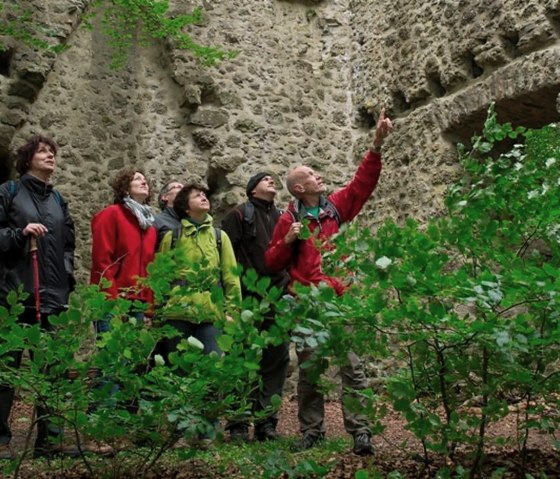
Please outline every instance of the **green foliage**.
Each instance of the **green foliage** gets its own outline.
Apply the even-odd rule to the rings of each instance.
[[[325,269],[332,272],[351,271],[347,276],[348,292],[341,297],[324,285],[297,288],[297,298],[286,296],[252,271],[244,273],[245,288],[256,294],[233,306],[234,321],[218,320],[223,356],[202,354],[193,338],[184,339],[168,362],[153,352],[160,339],[177,334],[160,317],[149,330],[133,319],[139,306],[124,300],[108,301],[97,287],[80,287],[71,297],[68,311],[51,320],[55,330],[47,335],[37,327],[17,324],[21,291],[10,294],[10,307],[1,309],[0,379],[31,395],[57,421],[78,438],[96,437],[123,450],[123,437],[150,444],[136,455],[135,475],[145,474],[180,437],[190,441],[202,434],[215,437],[214,418],[247,416],[251,393],[258,383],[258,364],[263,347],[285,341],[290,330],[296,347],[315,351],[303,365],[320,379],[328,364],[344,364],[348,349],[375,358],[393,355],[403,367],[388,380],[383,397],[370,390],[355,392],[345,400],[349,409],[368,412],[374,434],[382,434],[387,399],[406,421],[406,428],[421,441],[426,465],[437,455],[450,465],[458,447],[471,452],[471,461],[455,468],[443,467],[436,477],[478,477],[483,456],[491,443],[502,444],[506,438],[488,438],[487,427],[507,415],[511,399],[519,403],[517,449],[524,458],[529,430],[550,433],[558,429],[558,392],[560,388],[560,273],[558,264],[560,239],[560,133],[557,125],[526,131],[498,124],[492,107],[482,135],[474,138],[472,150],[459,149],[465,175],[448,190],[446,213],[421,225],[411,219],[401,226],[388,220],[375,234],[356,225],[342,229],[335,241],[336,249],[325,254]],[[180,255],[172,253],[156,256],[147,283],[154,291],[158,309],[200,289],[213,288],[212,300],[222,308],[226,299],[213,278],[199,279],[203,264],[189,281],[178,282],[177,271],[183,271]],[[237,467],[251,477],[256,463],[262,477],[307,477],[324,475],[327,471],[313,455],[294,458],[282,449],[264,449],[243,456]],[[101,335],[88,355],[82,354],[92,321],[111,317],[111,330]],[[14,371],[4,354],[20,347],[34,352],[28,368]],[[275,306],[277,324],[266,332],[259,332],[259,325]],[[493,152],[502,138],[520,138],[508,153]],[[381,477],[375,469],[357,472],[356,477]],[[209,312],[200,311],[199,321],[210,320]],[[88,468],[95,473],[95,463],[83,456]],[[120,464],[118,459],[111,463],[117,477]],[[517,472],[526,473],[524,462]]]
[[[471,152],[460,146],[459,157],[465,172],[459,182],[451,187],[446,198],[447,213],[422,225],[410,219],[402,227],[388,220],[374,235],[354,225],[336,237],[336,251],[324,256],[327,270],[334,275],[345,269],[353,274],[348,278],[349,292],[341,298],[320,287],[301,288],[291,310],[300,320],[294,330],[296,344],[316,347],[317,353],[306,366],[320,368],[324,357],[334,356],[334,361],[343,361],[348,348],[371,356],[396,355],[405,367],[387,382],[387,393],[394,409],[406,417],[407,428],[422,441],[427,462],[431,453],[452,459],[458,445],[466,445],[472,452],[472,464],[466,477],[476,477],[487,444],[504,438],[488,439],[487,427],[508,414],[508,400],[521,401],[525,408],[518,421],[518,449],[525,451],[528,430],[550,431],[558,427],[558,418],[549,412],[555,408],[555,392],[560,389],[558,365],[560,346],[559,311],[560,273],[558,265],[560,238],[560,133],[557,124],[531,131],[498,124],[492,105],[482,135],[474,138]],[[518,143],[507,153],[494,153],[501,140],[519,138]],[[376,425],[384,413],[370,397],[370,417]]]
[[[262,315],[268,311],[268,306],[253,304],[255,310],[240,310],[231,323],[200,313],[199,321],[213,321],[222,331],[220,342],[227,354],[204,355],[193,338],[182,339],[176,353],[170,354],[168,364],[155,348],[162,338],[175,336],[177,332],[156,315],[153,328],[146,328],[136,317],[139,310],[146,307],[123,299],[109,300],[97,286],[81,286],[71,295],[67,311],[49,319],[54,331],[46,333],[37,325],[23,325],[15,320],[21,311],[15,291],[9,298],[13,305],[0,324],[0,334],[5,340],[0,345],[0,382],[18,388],[23,395],[30,395],[46,413],[46,418],[62,427],[73,442],[81,443],[91,438],[111,445],[116,451],[129,450],[132,443],[147,445],[126,463],[134,478],[142,476],[181,438],[194,448],[200,436],[219,439],[219,430],[215,426],[216,419],[237,417],[250,411],[250,395],[258,385],[258,365],[262,349],[270,340],[256,328]],[[150,267],[151,277],[147,282],[161,303],[178,293],[169,286],[177,281],[177,271],[182,271],[169,255],[161,255]],[[14,369],[5,353],[18,349],[28,349],[32,356],[26,368]],[[96,467],[112,467],[114,476],[118,477],[121,465],[119,457],[101,466],[85,455],[81,458],[92,475],[100,475]],[[96,339],[92,337],[91,328],[93,321],[109,320],[110,328]],[[199,283],[182,285],[180,294],[199,291]],[[214,298],[223,309],[225,300],[222,293]],[[265,284],[257,280],[256,288],[264,288]],[[34,418],[29,427],[31,431],[38,418]]]
[[[458,183],[450,187],[446,199],[447,212],[421,226],[411,219],[401,226],[389,221],[374,234],[354,225],[335,238],[337,249],[324,255],[326,270],[340,276],[340,271],[352,271],[347,277],[348,293],[340,297],[323,285],[297,288],[297,300],[289,297],[275,303],[282,326],[293,332],[292,339],[299,349],[312,348],[315,353],[302,365],[320,378],[330,360],[334,365],[345,362],[348,349],[374,357],[393,355],[401,361],[402,369],[388,380],[386,393],[393,406],[407,421],[406,427],[422,442],[426,464],[434,454],[451,463],[459,445],[471,451],[471,462],[455,470],[443,467],[437,477],[477,477],[487,446],[504,442],[505,438],[488,438],[487,427],[507,415],[511,399],[522,405],[517,424],[517,444],[521,458],[525,454],[529,429],[548,433],[558,428],[557,393],[559,389],[560,315],[559,311],[560,273],[558,266],[560,239],[560,133],[557,124],[531,131],[499,124],[491,105],[482,135],[474,138],[471,152],[460,146],[458,155],[465,172]],[[387,411],[381,397],[367,390],[346,399],[350,409],[368,411],[374,434],[383,433],[382,421]],[[506,153],[494,152],[501,140],[518,138],[519,143]]]
[[[57,32],[44,25],[34,23],[32,13],[28,10],[24,10],[16,4],[11,4],[10,8],[6,8],[6,1],[0,1],[0,36],[8,37],[25,44],[33,48],[41,49],[50,51],[54,53],[59,53],[65,49],[65,45],[61,44],[56,40]],[[4,51],[7,47],[0,39],[0,51]]]

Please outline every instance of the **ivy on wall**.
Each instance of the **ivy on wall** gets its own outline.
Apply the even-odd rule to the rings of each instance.
[[[204,64],[210,65],[222,59],[234,56],[236,52],[228,52],[219,48],[198,44],[185,29],[192,25],[200,25],[203,20],[203,10],[197,7],[189,14],[170,14],[168,0],[93,0],[88,4],[84,3],[86,13],[82,19],[82,26],[92,29],[99,28],[109,39],[112,55],[111,68],[122,68],[128,61],[130,49],[135,45],[149,45],[162,40],[171,42],[174,48],[191,51]],[[8,39],[23,43],[33,48],[48,50],[58,54],[67,47],[59,32],[37,18],[32,11],[15,4],[8,6],[5,1],[0,0],[0,35],[4,37],[4,42],[0,37],[0,50],[6,50]]]

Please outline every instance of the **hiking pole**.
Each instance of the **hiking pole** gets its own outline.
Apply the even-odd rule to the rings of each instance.
[[[36,318],[38,323],[42,322],[41,321],[40,300],[40,284],[39,273],[38,256],[38,252],[37,239],[35,235],[31,235],[30,242],[30,251],[32,264],[33,276],[33,281],[35,298]]]

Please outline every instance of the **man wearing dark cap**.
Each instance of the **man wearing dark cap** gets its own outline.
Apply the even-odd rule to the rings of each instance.
[[[276,189],[272,175],[266,172],[259,172],[249,179],[246,190],[248,201],[232,209],[222,222],[222,227],[231,239],[238,263],[242,264],[245,270],[254,269],[259,277],[270,276],[272,286],[285,290],[289,282],[289,276],[285,269],[272,274],[265,266],[264,255],[277,220],[281,214],[274,204]],[[287,341],[279,345],[270,345],[263,350],[260,366],[261,386],[256,392],[254,399],[254,412],[261,411],[270,406],[272,396],[277,395],[281,396],[289,362],[289,345]],[[255,423],[255,438],[260,441],[273,440],[278,437],[276,430],[277,420],[277,412]],[[228,424],[227,428],[232,439],[247,441],[249,437],[247,422],[236,422]],[[265,316],[262,325],[262,330],[267,330],[275,323],[273,311]],[[257,294],[243,289],[244,297]]]

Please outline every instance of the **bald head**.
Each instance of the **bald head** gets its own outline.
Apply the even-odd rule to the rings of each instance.
[[[289,192],[294,196],[299,199],[307,197],[320,197],[325,191],[325,187],[323,183],[321,175],[317,173],[311,168],[307,166],[298,166],[290,171],[287,176],[287,187]]]

